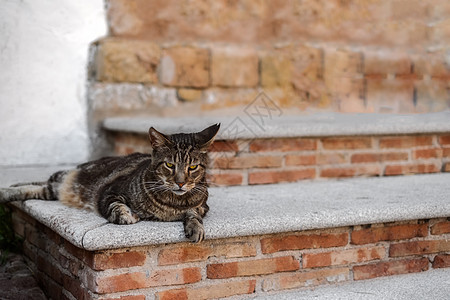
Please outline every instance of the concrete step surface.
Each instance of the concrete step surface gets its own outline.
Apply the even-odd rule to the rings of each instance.
[[[385,300],[389,299],[396,300],[446,300],[450,299],[450,269],[436,269],[425,272],[383,277],[369,280],[349,282],[338,285],[320,286],[312,290],[289,291],[268,296],[253,298],[263,300]]]

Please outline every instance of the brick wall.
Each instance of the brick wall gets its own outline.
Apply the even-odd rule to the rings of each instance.
[[[385,176],[445,172],[450,172],[450,135],[430,135],[340,137],[263,139],[226,141],[216,141],[210,151],[211,161],[211,183],[217,185],[239,185],[290,182],[307,179],[353,177],[362,176]],[[127,133],[113,133],[112,137],[115,147],[115,154],[123,155],[135,152],[151,152],[147,136]]]
[[[108,20],[110,36],[97,42],[93,48],[96,54],[91,68],[90,99],[96,120],[107,116],[133,114],[162,115],[192,115],[218,110],[225,113],[241,108],[254,99],[260,90],[264,90],[279,106],[292,113],[300,113],[305,110],[316,111],[402,113],[416,113],[441,111],[450,109],[450,67],[448,50],[450,31],[450,7],[447,0],[405,2],[401,0],[379,1],[254,1],[250,0],[206,2],[202,1],[110,0],[108,4]]]
[[[207,241],[198,245],[182,243],[91,252],[75,247],[51,230],[14,207],[14,226],[17,233],[25,238],[24,252],[41,285],[52,299],[154,299],[208,299],[247,294],[262,295],[290,289],[415,272],[422,272],[434,268],[450,267],[450,221],[446,219],[418,220],[385,224],[375,224],[269,235],[234,238]]]

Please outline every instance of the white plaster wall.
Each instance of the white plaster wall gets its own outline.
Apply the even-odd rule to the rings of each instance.
[[[104,0],[60,0],[56,1],[46,0],[0,0],[0,165],[40,165],[74,163],[86,160],[89,156],[89,140],[87,128],[87,106],[86,93],[88,53],[89,43],[107,34],[104,6]]]

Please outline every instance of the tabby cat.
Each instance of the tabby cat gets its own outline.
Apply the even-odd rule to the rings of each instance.
[[[94,209],[110,222],[118,224],[132,224],[142,220],[169,221],[183,221],[185,236],[193,242],[201,242],[204,238],[203,218],[209,209],[207,204],[208,194],[206,178],[206,170],[208,162],[207,151],[219,129],[220,123],[209,127],[198,133],[181,133],[170,135],[162,134],[152,127],[149,131],[150,140],[153,150],[151,154],[136,153],[121,157],[107,157],[82,164],[71,170],[57,172],[50,177],[47,182],[23,184],[16,185],[9,188],[0,189],[0,202],[19,201],[30,199],[59,200],[66,205],[73,207]]]

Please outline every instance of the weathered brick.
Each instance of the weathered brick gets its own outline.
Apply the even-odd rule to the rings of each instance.
[[[414,80],[410,79],[380,79],[366,78],[366,103],[368,112],[381,113],[414,113],[416,109],[414,105]]]
[[[236,295],[251,294],[255,292],[256,280],[245,280],[247,281],[228,282],[228,283],[208,285],[209,286],[194,288],[186,288],[174,290],[170,290],[157,293],[159,300],[163,300],[198,299],[215,299],[228,297]]]
[[[272,253],[280,251],[308,249],[325,248],[344,246],[348,244],[348,233],[344,232],[345,233],[333,233],[311,234],[307,235],[305,234],[282,236],[284,237],[270,237],[261,239],[261,249],[264,254]]]
[[[433,240],[429,241],[416,241],[393,244],[390,246],[389,255],[392,257],[396,257],[414,255],[419,255],[437,253],[450,251],[450,240]]]
[[[263,282],[263,290],[268,291],[284,289],[288,289],[304,287],[309,287],[323,284],[336,283],[345,281],[349,280],[350,274],[350,270],[347,268],[334,268],[332,269],[327,269],[311,271],[289,274],[281,274],[275,278],[265,279]]]
[[[320,253],[307,253],[302,255],[303,268],[311,268],[331,266],[340,265],[344,265],[353,263],[357,263],[374,260],[381,259],[385,258],[386,252],[386,248],[382,246],[376,246],[378,247],[360,248],[356,249],[340,250],[333,251]]]
[[[108,38],[100,41],[96,61],[96,79],[99,81],[126,82],[157,83],[157,71],[159,64],[161,53],[159,46],[152,42],[123,39]]]
[[[281,167],[282,161],[282,156],[249,156],[227,157],[218,157],[214,162],[214,167],[222,169],[238,169],[259,168]]]
[[[397,161],[408,160],[408,153],[406,152],[392,152],[388,153],[356,153],[352,155],[351,156],[351,163],[371,163],[378,162],[393,161]]]
[[[256,52],[253,48],[238,47],[240,48],[230,47],[224,48],[214,48],[212,51],[212,58],[211,71],[212,83],[214,86],[231,87],[253,87],[257,85],[259,81],[258,64],[258,57]]]
[[[438,112],[447,110],[450,104],[450,94],[448,88],[448,82],[445,80],[434,80],[420,81],[415,84],[415,91],[416,111],[419,113]]]
[[[292,63],[290,59],[284,55],[276,53],[264,55],[261,59],[261,85],[264,87],[274,87],[279,86],[284,87],[290,85],[292,82]]]
[[[423,55],[417,56],[414,61],[414,70],[416,74],[423,75],[429,75],[432,77],[445,77],[450,76],[450,68],[449,64],[446,60],[446,56],[445,52],[439,52],[435,54]]]
[[[203,90],[182,88],[177,90],[177,98],[183,101],[192,102],[201,100],[202,98],[203,92],[201,91]]]
[[[285,161],[286,166],[291,166],[310,165],[315,165],[316,163],[316,155],[286,155],[285,160]]]
[[[174,269],[158,270],[154,271],[149,274],[142,272],[126,273],[118,275],[104,277],[96,279],[96,283],[95,292],[101,294],[119,292],[136,289],[143,288],[172,285],[193,283],[201,280],[200,268],[185,268],[183,269]]]
[[[231,258],[256,256],[256,247],[252,243],[240,242],[234,243],[219,244],[203,245],[189,245],[187,246],[169,249],[163,249],[159,252],[158,259],[159,265],[169,265],[190,262],[200,261],[208,259],[210,257],[222,257]]]
[[[354,52],[342,50],[336,50],[332,49],[325,52],[324,67],[324,77],[339,77],[345,75],[350,76],[362,73],[362,57],[361,53]]]
[[[379,147],[383,149],[386,148],[409,148],[425,146],[432,146],[432,136],[400,136],[398,137],[388,137],[380,138],[379,145]]]
[[[416,159],[427,159],[438,158],[436,159],[442,158],[443,150],[439,148],[434,148],[430,149],[422,149],[414,150],[413,153],[413,158]]]
[[[443,172],[450,172],[450,162],[447,163],[446,162],[443,168]],[[449,152],[450,154],[450,151]]]
[[[315,177],[315,169],[311,168],[309,169],[296,170],[266,171],[253,171],[249,173],[248,182],[250,184],[265,184],[283,182],[294,182],[300,180],[307,179],[311,179]]]
[[[428,270],[428,264],[429,262],[427,258],[419,258],[421,259],[400,260],[394,261],[382,262],[371,264],[353,267],[354,280],[361,280],[384,276],[388,276],[402,274],[420,272]]]
[[[442,145],[450,145],[450,135],[446,135],[442,136],[439,136],[439,144]]]
[[[169,48],[164,50],[161,61],[161,81],[164,85],[182,87],[191,87],[198,88],[207,87],[209,84],[210,65],[209,52],[207,49],[182,46]]]
[[[121,296],[110,298],[102,298],[102,300],[146,300],[146,296],[144,295],[131,295],[127,296]],[[76,298],[79,299],[81,298]]]
[[[371,148],[372,146],[372,142],[371,138],[367,137],[362,137],[360,138],[328,138],[322,139],[322,144],[324,149],[330,150],[343,149],[364,149]]]
[[[225,141],[217,140],[219,141],[214,141],[213,143],[208,150],[210,152],[237,152],[239,149],[238,143],[234,141]]]
[[[128,252],[112,253],[106,253],[94,254],[92,268],[95,270],[104,270],[109,269],[124,268],[136,266],[141,266],[145,263],[146,257],[146,253],[141,251],[126,251]]]
[[[355,230],[351,233],[351,243],[359,245],[365,244],[376,243],[382,241],[390,241],[406,239],[410,239],[416,237],[426,237],[428,234],[428,224],[406,224],[404,225],[386,226],[382,227],[370,228],[365,229]]]
[[[408,54],[404,53],[392,52],[364,52],[364,74],[410,74],[412,70],[411,65],[411,59]]]
[[[294,271],[299,269],[300,265],[298,260],[291,256],[281,257],[235,262],[226,263],[210,264],[207,267],[207,277],[211,279],[218,279],[235,277],[261,275],[289,271]]]
[[[347,177],[362,176],[360,175],[369,176],[378,176],[381,172],[381,167],[378,165],[361,165],[363,166],[347,167],[324,168],[320,172],[320,177],[332,178]]]
[[[433,262],[432,267],[435,268],[446,268],[450,267],[450,254],[443,254],[439,255],[436,255]]]
[[[336,165],[348,162],[348,155],[345,153],[318,153],[317,156],[317,163],[320,165]]]
[[[437,165],[433,164],[409,164],[405,165],[387,165],[385,169],[384,175],[403,175],[412,174],[431,173],[435,173],[440,172],[440,168]]]
[[[436,235],[448,233],[450,233],[450,221],[444,221],[434,224],[431,228],[431,234]]]
[[[240,173],[226,173],[223,172],[219,173],[211,174],[208,176],[208,180],[216,185],[221,186],[226,186],[241,185],[243,182],[243,175]]]
[[[255,152],[278,151],[285,152],[291,151],[312,150],[317,150],[317,141],[314,139],[296,139],[274,139],[260,140],[256,140],[250,143],[249,148],[250,146],[250,151]]]

